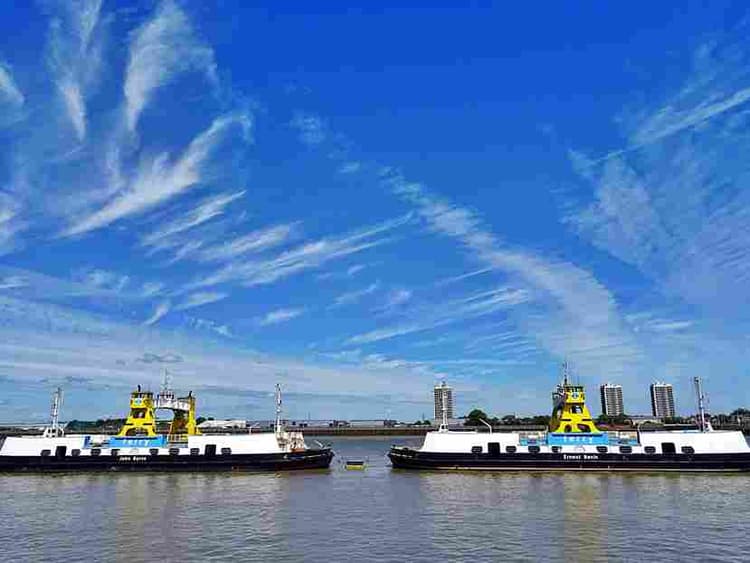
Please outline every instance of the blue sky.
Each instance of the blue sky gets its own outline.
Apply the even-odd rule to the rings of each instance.
[[[4,2],[0,15],[0,420],[43,419],[52,387],[64,385],[68,418],[119,415],[129,388],[138,383],[155,388],[168,367],[178,388],[195,390],[204,414],[266,418],[272,414],[272,386],[283,384],[289,416],[414,419],[431,411],[431,385],[444,378],[456,388],[458,411],[480,406],[495,414],[546,412],[560,362],[566,358],[591,393],[605,380],[622,383],[628,412],[647,412],[647,385],[656,378],[675,384],[678,411],[692,413],[691,377],[703,376],[715,412],[747,405],[750,237],[748,102],[750,98],[746,7],[737,2],[618,5],[596,3],[533,5],[442,3],[431,9],[408,3],[249,6],[247,2],[80,2]]]

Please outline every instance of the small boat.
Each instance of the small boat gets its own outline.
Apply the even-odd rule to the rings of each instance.
[[[366,466],[365,460],[361,459],[349,459],[345,461],[345,469],[350,470],[364,470]]]
[[[699,408],[698,429],[643,432],[638,426],[634,432],[603,432],[598,430],[586,406],[584,387],[569,383],[565,369],[564,379],[553,394],[554,408],[548,431],[531,433],[515,432],[481,432],[452,431],[448,429],[444,406],[443,422],[437,431],[427,433],[421,448],[393,446],[388,454],[394,468],[413,469],[510,471],[516,472],[537,471],[744,472],[750,471],[750,448],[741,431],[717,431],[712,428],[703,408],[704,399],[699,378],[695,378]]]
[[[177,397],[167,386],[165,377],[165,386],[155,399],[153,392],[141,390],[140,386],[130,395],[130,414],[117,436],[84,434],[67,435],[57,422],[63,394],[59,388],[54,395],[50,426],[40,436],[14,436],[0,437],[0,472],[80,472],[233,471],[274,471],[300,469],[328,468],[334,455],[330,447],[308,448],[301,432],[288,432],[281,424],[281,389],[276,385],[276,423],[274,432],[239,434],[222,434],[202,435],[197,426],[195,418],[195,397],[190,393],[185,397]],[[156,434],[156,409],[171,409],[174,414],[168,435]]]

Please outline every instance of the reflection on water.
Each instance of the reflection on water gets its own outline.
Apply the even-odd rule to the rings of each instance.
[[[415,472],[391,470],[385,454],[391,442],[414,444],[420,439],[339,439],[333,443],[338,455],[330,471],[271,474],[207,474],[0,476],[0,519],[4,528],[0,538],[0,552],[7,561],[73,560],[142,561],[295,561],[330,562],[350,560],[383,561],[512,560],[516,561],[703,560],[745,561],[746,529],[745,514],[750,495],[750,475],[641,475],[519,474]],[[367,458],[366,471],[346,471],[341,464],[345,458]]]

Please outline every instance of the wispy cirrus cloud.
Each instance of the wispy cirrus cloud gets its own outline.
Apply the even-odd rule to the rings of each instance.
[[[196,279],[189,287],[202,287],[232,282],[248,287],[273,283],[277,281],[318,267],[330,261],[352,255],[384,244],[392,239],[381,235],[408,224],[411,220],[411,216],[407,215],[396,219],[383,222],[371,227],[339,237],[329,237],[306,243],[281,253],[274,257],[263,260],[239,260],[230,262],[212,274]]]
[[[527,291],[517,288],[501,287],[442,303],[435,303],[407,312],[405,320],[392,326],[371,331],[353,336],[347,340],[348,344],[358,345],[369,344],[425,331],[463,321],[488,315],[514,307],[528,302],[532,296]]]
[[[604,361],[617,365],[616,370],[625,371],[642,358],[641,351],[623,326],[614,297],[591,273],[568,262],[548,260],[526,251],[508,247],[483,225],[480,217],[472,211],[430,194],[421,184],[408,181],[400,174],[387,169],[383,172],[383,184],[399,197],[412,204],[432,231],[458,241],[475,260],[490,268],[504,272],[511,279],[534,292],[536,305],[543,308],[543,312],[518,316],[518,322],[534,333],[547,350],[558,357],[569,357],[588,369],[600,367]]]
[[[149,326],[153,325],[163,318],[164,316],[168,314],[171,309],[171,303],[168,299],[157,304],[151,316],[145,321],[143,323],[144,326]]]
[[[248,254],[261,252],[284,244],[291,238],[298,227],[298,223],[287,223],[259,229],[230,240],[223,243],[202,248],[200,252],[195,254],[194,258],[200,260],[208,262],[225,262]]]
[[[750,193],[746,188],[750,175],[750,166],[734,155],[750,151],[750,140],[745,133],[750,120],[742,105],[750,98],[750,75],[746,63],[750,56],[718,57],[713,48],[705,47],[696,56],[696,62],[683,87],[660,103],[644,105],[620,120],[621,126],[635,138],[650,138],[650,143],[637,149],[617,153],[604,160],[574,159],[573,163],[584,183],[591,187],[591,196],[566,216],[565,222],[591,243],[637,268],[665,293],[701,307],[706,312],[737,316],[736,302],[750,298]],[[669,135],[656,134],[661,129]]]
[[[17,199],[0,191],[0,255],[13,251],[19,245],[18,234],[25,229],[26,223],[22,218],[21,213],[21,206]]]
[[[0,278],[0,290],[4,290],[13,289],[23,288],[28,286],[28,282],[25,277],[20,276],[13,275],[9,276]]]
[[[4,102],[12,105],[13,106],[21,106],[25,103],[25,98],[14,79],[10,67],[1,60],[0,61],[0,102]]]
[[[380,287],[380,282],[375,282],[361,289],[340,294],[335,300],[332,307],[337,307],[359,303],[364,298],[375,293]]]
[[[76,273],[73,277],[85,285],[91,286],[98,289],[102,289],[118,293],[122,292],[131,281],[129,276],[112,272],[98,268],[91,268]]]
[[[190,230],[203,224],[214,218],[222,215],[230,204],[244,196],[246,192],[244,190],[236,192],[220,194],[205,198],[189,211],[170,221],[142,237],[142,245],[160,248],[177,244],[172,240],[175,236]],[[170,244],[164,244],[165,239],[170,240]]]
[[[298,317],[304,313],[306,309],[300,308],[281,308],[269,312],[257,321],[260,326],[265,326],[274,325],[286,322]]]
[[[49,63],[53,73],[56,86],[61,97],[69,120],[79,140],[86,138],[87,120],[86,99],[90,92],[90,88],[96,83],[102,60],[102,45],[101,0],[78,0],[62,4],[58,17],[53,18],[50,28],[49,45]]]
[[[665,140],[670,137],[701,128],[707,122],[739,108],[750,101],[749,73],[746,67],[750,56],[743,45],[724,42],[709,41],[695,49],[691,63],[691,72],[679,90],[650,107],[628,108],[626,116],[621,117],[619,121],[628,135],[632,147],[637,148]]]
[[[200,181],[211,154],[232,128],[238,127],[246,140],[251,126],[251,119],[249,115],[242,113],[224,115],[213,120],[210,127],[194,138],[178,159],[171,161],[169,153],[163,153],[154,158],[143,161],[140,165],[128,187],[101,208],[76,222],[64,232],[65,236],[77,235],[103,227],[121,218],[141,213],[169,199],[194,186]]]
[[[176,311],[186,310],[217,302],[222,300],[229,296],[227,293],[213,292],[197,292],[187,296],[187,298],[181,303],[175,307]]]
[[[311,146],[319,145],[325,141],[328,135],[327,127],[323,119],[319,116],[315,114],[303,112],[297,112],[292,120],[291,124],[299,133],[300,140],[305,144]],[[357,170],[350,169],[349,172],[353,172]]]
[[[172,81],[182,74],[193,71],[204,75],[211,84],[216,82],[216,68],[212,49],[199,41],[186,14],[172,0],[165,0],[157,8],[152,18],[135,31],[132,37],[125,79],[124,92],[126,103],[125,111],[127,126],[130,131],[135,131],[141,114],[153,96],[156,90]]]
[[[404,288],[399,288],[390,291],[386,297],[386,300],[384,306],[385,309],[389,309],[401,306],[407,303],[412,297],[412,291]]]

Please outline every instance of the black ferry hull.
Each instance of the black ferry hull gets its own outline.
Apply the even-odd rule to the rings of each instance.
[[[334,455],[329,448],[323,449],[312,449],[300,452],[261,454],[233,454],[209,456],[167,455],[133,455],[67,456],[63,457],[47,456],[0,456],[0,473],[103,472],[271,472],[290,470],[324,469],[329,467]]]
[[[610,453],[606,454],[550,453],[476,454],[426,452],[400,447],[393,447],[389,453],[389,457],[394,468],[405,469],[438,470],[466,470],[522,472],[555,471],[594,471],[613,472],[622,471],[659,472],[664,471],[687,472],[750,472],[750,453],[706,454],[628,454]]]

